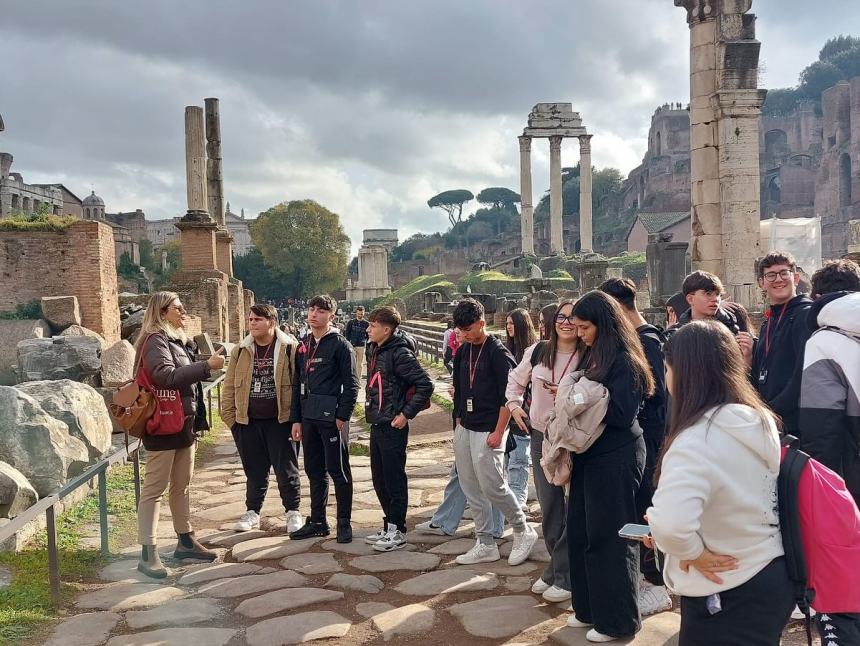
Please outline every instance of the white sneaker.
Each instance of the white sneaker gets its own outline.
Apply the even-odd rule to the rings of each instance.
[[[574,628],[588,628],[594,625],[592,624],[583,622],[577,619],[575,613],[569,616],[567,620],[567,626]]]
[[[458,564],[465,565],[496,561],[500,559],[498,548],[496,544],[486,545],[477,540],[476,543],[467,553],[457,556],[455,560]]]
[[[792,620],[801,620],[805,619],[804,612],[800,610],[798,606],[796,606],[792,612],[791,617]],[[814,617],[816,615],[816,611],[810,607],[810,617]]]
[[[389,523],[387,532],[380,540],[373,545],[374,551],[387,552],[403,549],[407,543],[406,537],[398,528],[395,524]]]
[[[638,599],[638,604],[640,612],[643,617],[672,609],[672,601],[665,587],[663,586],[649,585],[640,588]]]
[[[608,642],[615,641],[617,638],[601,633],[593,628],[586,633],[586,638],[589,642],[600,643],[604,643]]]
[[[529,556],[538,538],[537,532],[530,526],[526,524],[526,529],[521,532],[514,532],[513,546],[508,559],[508,564],[512,566],[518,565],[524,562]]]
[[[366,536],[364,540],[366,544],[373,545],[380,540],[386,536],[387,531],[386,529],[382,529],[370,535]]]
[[[420,533],[444,536],[449,536],[440,526],[436,526],[432,524],[432,521],[425,521],[427,522],[420,523],[415,526],[415,530]]]
[[[258,513],[252,510],[247,510],[234,525],[233,528],[236,531],[243,532],[250,531],[254,529],[259,529],[260,525],[260,517]]]
[[[286,530],[288,534],[296,531],[304,525],[304,519],[298,510],[287,511],[286,518]]]
[[[543,599],[549,602],[556,603],[570,600],[572,595],[570,591],[555,585],[553,585],[545,590],[542,594]]]
[[[542,594],[552,586],[541,578],[539,578],[531,587],[531,592],[535,594]]]

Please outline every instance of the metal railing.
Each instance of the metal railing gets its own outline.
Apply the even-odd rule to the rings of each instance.
[[[415,340],[419,355],[423,354],[428,358],[434,361],[442,362],[444,358],[442,346],[442,338],[435,338],[427,335],[427,331],[412,326],[402,325],[401,327]]]
[[[135,439],[125,446],[95,463],[82,473],[71,480],[56,492],[43,498],[13,519],[6,525],[0,529],[0,544],[11,538],[28,524],[39,519],[43,513],[46,518],[46,524],[49,580],[52,601],[55,607],[59,607],[61,603],[60,563],[56,525],[57,513],[55,508],[65,497],[97,477],[100,541],[100,551],[103,556],[110,555],[108,542],[109,534],[107,499],[107,469],[118,463],[132,462],[134,475],[135,505],[139,504],[141,487],[139,453],[141,446],[141,440]],[[212,391],[217,388],[217,397],[220,402],[221,386],[225,375],[221,375],[211,382],[203,382],[203,392],[207,396],[208,418],[211,428],[213,420],[212,403]]]

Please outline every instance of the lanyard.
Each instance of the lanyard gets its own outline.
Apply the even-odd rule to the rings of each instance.
[[[310,372],[313,368],[312,366],[313,360],[317,352],[321,342],[322,338],[315,343],[313,351],[305,362],[306,372]],[[310,342],[313,338],[311,335],[311,339],[308,340],[308,347],[310,346]]]
[[[473,366],[472,361],[472,344],[469,345],[469,377],[470,393],[473,389],[474,379],[479,361],[484,347],[486,343],[486,339],[482,344],[477,357]]]
[[[262,359],[260,359],[258,353],[259,347],[255,342],[255,350],[254,354],[255,364],[259,367],[268,357],[275,344],[275,339],[267,346]]]
[[[768,356],[770,347],[770,338],[771,328],[774,327],[774,335],[775,334],[787,309],[788,303],[786,303],[781,311],[776,323],[775,326],[771,326],[772,320],[772,309],[768,314],[768,323],[765,335],[765,353],[764,351],[765,358]]]
[[[567,372],[567,371],[571,364],[576,352],[572,352],[570,357],[567,362],[561,374],[561,378],[563,378]],[[555,378],[555,366],[553,366],[552,373],[552,381],[555,385],[558,383]]]

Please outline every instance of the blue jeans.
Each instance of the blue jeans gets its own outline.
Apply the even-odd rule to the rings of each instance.
[[[521,436],[514,434],[516,443],[516,447],[507,457],[507,477],[509,487],[514,494],[521,508],[526,505],[528,495],[528,479],[531,462],[530,450],[530,436]]]
[[[449,535],[455,535],[466,508],[467,500],[459,481],[455,463],[451,469],[449,480],[444,492],[443,500],[432,517],[431,522],[434,526],[441,527],[444,532]],[[493,518],[494,524],[493,535],[498,538],[502,535],[504,524],[504,517],[501,511],[493,506]]]

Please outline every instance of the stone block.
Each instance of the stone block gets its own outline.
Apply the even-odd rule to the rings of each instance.
[[[715,125],[712,121],[708,123],[700,125],[690,130],[691,140],[691,150],[708,147],[713,147],[717,145],[717,133]]]
[[[202,319],[198,316],[189,315],[186,320],[184,329],[189,337],[193,338],[202,333]]]
[[[51,296],[41,298],[41,306],[44,319],[50,323],[55,331],[59,332],[72,325],[81,325],[81,315],[77,298],[74,296]]]
[[[0,320],[0,385],[12,386],[18,381],[14,366],[17,364],[17,346],[20,341],[28,339],[51,337],[50,325],[45,320],[27,320]]]
[[[47,414],[66,424],[70,434],[86,445],[90,460],[97,460],[111,447],[112,421],[103,396],[95,389],[85,384],[64,379],[55,381],[36,381],[19,384],[16,388],[34,398]]]
[[[0,386],[0,459],[12,465],[26,477],[40,497],[51,494],[65,484],[69,477],[80,473],[88,462],[88,452],[83,442],[70,435],[68,427],[65,423],[49,415],[34,398],[12,387]]]
[[[692,205],[711,204],[720,204],[720,183],[715,174],[713,179],[703,179],[698,181],[694,181],[692,185]],[[703,177],[710,177],[704,174]]]
[[[122,321],[121,326],[121,338],[129,340],[132,343],[134,343],[136,336],[142,325],[145,313],[145,310],[138,310]]]
[[[135,361],[135,348],[126,340],[120,340],[104,350],[101,357],[102,367],[101,377],[103,386],[108,387],[115,387],[132,379],[134,375]]]
[[[712,21],[703,21],[695,24],[690,27],[690,41],[691,47],[697,47],[705,45],[715,46],[716,40],[716,22]]]
[[[47,339],[31,339],[20,341],[17,347],[17,382],[48,380],[70,379],[96,385],[101,368],[101,344],[98,339],[87,336],[60,336]]]
[[[690,82],[691,96],[701,96],[710,94],[715,92],[717,75],[716,69],[705,69],[693,72],[690,77]]]
[[[58,336],[65,337],[90,337],[96,339],[100,344],[102,350],[108,345],[104,337],[98,333],[94,331],[79,325],[71,325],[60,333]]]
[[[716,70],[717,62],[716,49],[714,45],[708,44],[691,47],[691,69],[705,71],[712,70]]]
[[[691,241],[691,252],[693,259],[698,261],[719,260],[723,257],[722,235],[704,235],[702,236],[694,236]]]
[[[713,147],[709,147],[691,150],[691,167],[698,178],[717,178],[719,175],[719,152],[717,148]]]
[[[31,506],[39,499],[35,490],[23,474],[8,463],[0,461],[0,517],[7,518],[13,518]]]
[[[694,235],[718,235],[722,233],[722,212],[719,204],[700,204],[693,207],[692,227]]]

